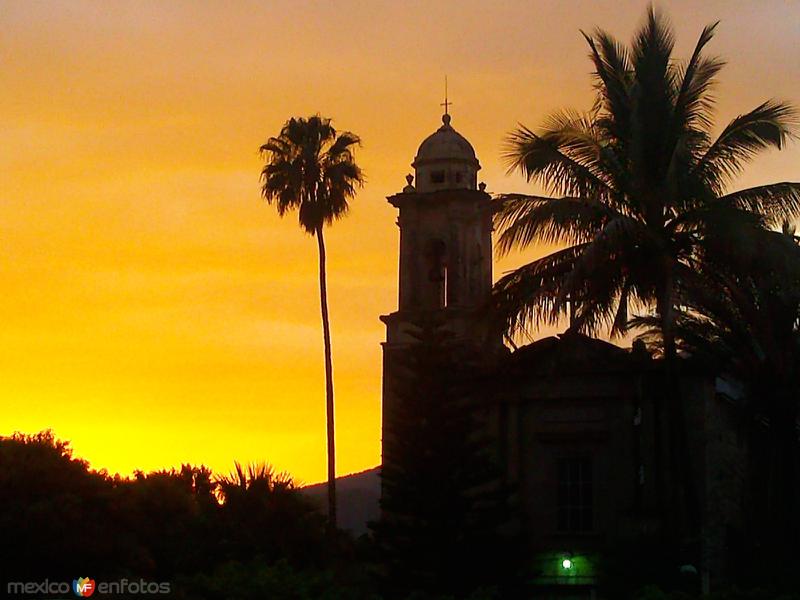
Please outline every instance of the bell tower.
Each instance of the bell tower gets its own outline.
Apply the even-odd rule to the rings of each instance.
[[[470,143],[452,127],[450,115],[445,111],[441,126],[421,143],[412,165],[416,176],[407,175],[407,184],[401,192],[386,198],[399,212],[397,223],[400,233],[398,310],[381,317],[387,328],[386,340],[383,344],[383,464],[391,463],[392,457],[387,455],[387,440],[392,440],[394,405],[400,400],[395,392],[396,383],[403,375],[404,355],[415,341],[412,332],[423,318],[432,316],[454,335],[453,342],[470,346],[490,361],[503,346],[500,333],[491,326],[488,311],[492,282],[492,220],[490,198],[483,184],[477,185],[477,174],[480,164]]]
[[[480,165],[471,144],[451,126],[451,117],[445,112],[440,128],[423,141],[412,164],[416,176],[407,175],[407,184],[402,192],[388,197],[388,202],[399,210],[397,224],[400,230],[399,291],[398,310],[380,318],[387,327],[387,337],[383,345],[383,442],[382,461],[384,465],[392,463],[393,418],[396,402],[400,402],[395,386],[404,376],[405,354],[416,340],[412,333],[424,318],[433,316],[453,335],[453,343],[469,345],[489,363],[503,346],[501,336],[492,326],[487,312],[492,282],[491,212],[490,199],[483,184],[477,185],[477,175]]]
[[[412,164],[416,176],[407,175],[408,183],[402,192],[388,197],[388,201],[399,210],[398,226],[400,231],[399,292],[398,310],[381,318],[387,327],[385,353],[410,341],[406,330],[424,313],[437,310],[445,324],[458,340],[481,347],[487,344],[493,345],[484,315],[492,284],[492,265],[490,197],[476,181],[480,165],[471,144],[451,126],[451,116],[445,112],[441,127],[423,141]]]

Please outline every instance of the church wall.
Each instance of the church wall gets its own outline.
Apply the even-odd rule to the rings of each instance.
[[[617,529],[617,516],[621,508],[633,505],[636,471],[630,450],[632,446],[633,398],[629,386],[610,380],[591,381],[565,378],[557,383],[531,386],[524,390],[518,409],[518,440],[512,442],[518,454],[518,479],[525,526],[534,550],[552,549],[556,546],[574,550],[590,549],[602,544],[610,533]],[[558,531],[558,461],[583,458],[591,460],[591,482],[593,491],[592,526],[588,531],[574,532]]]
[[[702,406],[705,434],[701,442],[704,447],[703,457],[704,481],[702,508],[704,527],[703,569],[708,587],[716,584],[729,576],[726,558],[729,554],[730,536],[733,529],[742,531],[744,526],[744,486],[748,457],[748,450],[739,419],[735,402],[723,396],[712,395]]]
[[[506,456],[509,479],[518,485],[523,530],[533,552],[552,551],[599,551],[613,543],[656,531],[659,527],[659,503],[669,501],[668,494],[659,499],[656,470],[662,468],[665,490],[671,489],[673,476],[669,473],[667,416],[666,405],[662,407],[662,455],[660,462],[655,455],[655,407],[664,384],[660,375],[627,373],[616,375],[563,376],[550,379],[538,378],[521,384],[501,402],[506,406],[498,412],[506,414],[505,439],[501,441]],[[713,378],[685,377],[681,388],[686,404],[692,472],[706,521],[709,517],[710,502],[709,485],[730,489],[730,475],[722,466],[720,454],[735,457],[737,451],[731,451],[730,428],[718,414],[719,402],[715,397]],[[558,512],[559,462],[571,458],[585,458],[591,460],[592,506],[592,526],[583,532],[559,531]],[[709,438],[710,414],[717,423]],[[723,484],[705,483],[716,476]]]

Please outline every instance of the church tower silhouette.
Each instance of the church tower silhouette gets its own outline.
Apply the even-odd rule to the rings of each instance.
[[[388,197],[387,201],[399,210],[398,226],[400,231],[399,274],[399,310],[381,317],[387,328],[387,337],[383,345],[383,440],[391,426],[386,420],[394,401],[393,384],[403,365],[402,354],[416,341],[411,333],[421,321],[433,318],[452,334],[454,342],[471,346],[489,357],[502,347],[501,335],[491,326],[488,309],[492,283],[492,230],[491,199],[483,184],[477,185],[477,173],[481,167],[471,144],[452,127],[446,104],[441,127],[423,141],[412,164],[416,175],[407,175],[407,184],[402,192]]]
[[[399,310],[381,318],[387,326],[387,346],[409,342],[404,333],[410,324],[425,313],[439,310],[447,327],[459,339],[480,345],[488,342],[488,324],[478,315],[485,311],[492,283],[490,196],[484,190],[484,184],[477,186],[477,175],[480,165],[471,144],[451,126],[451,116],[445,113],[442,126],[423,141],[412,164],[416,176],[407,175],[408,185],[399,193],[386,198],[399,210],[398,226],[400,230]]]

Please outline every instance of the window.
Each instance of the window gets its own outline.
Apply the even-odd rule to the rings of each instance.
[[[557,470],[558,484],[557,495],[557,508],[558,530],[564,532],[580,532],[591,531],[593,527],[592,500],[593,491],[592,478],[592,465],[590,459],[582,458],[558,459]]]
[[[445,182],[445,171],[441,170],[433,171],[432,170],[430,180],[431,178],[431,183],[440,184]]]

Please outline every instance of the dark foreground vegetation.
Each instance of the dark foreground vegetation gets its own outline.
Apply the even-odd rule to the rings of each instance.
[[[276,474],[267,466],[238,466],[231,475],[217,477],[204,467],[183,466],[180,470],[159,471],[125,478],[91,470],[86,462],[74,457],[67,443],[56,439],[50,431],[31,435],[18,434],[0,439],[0,537],[14,543],[6,548],[3,570],[3,595],[9,581],[71,581],[79,576],[89,576],[96,581],[140,580],[171,583],[172,596],[186,598],[350,599],[354,600],[398,597],[394,590],[404,590],[401,597],[432,597],[404,591],[415,578],[384,569],[387,564],[402,568],[406,555],[394,551],[390,532],[383,532],[381,548],[366,536],[356,540],[341,532],[334,540],[326,531],[326,519],[285,474]],[[415,565],[418,581],[436,581],[437,566]],[[451,550],[463,540],[441,538],[436,549]],[[472,594],[472,598],[497,597],[487,592]],[[448,507],[436,505],[440,515]],[[491,580],[488,570],[481,579]],[[449,568],[450,582],[455,573]]]
[[[398,520],[390,521],[369,536],[353,539],[342,532],[335,540],[326,533],[325,519],[286,476],[278,475],[265,466],[237,467],[230,476],[214,477],[208,469],[185,465],[179,470],[140,473],[129,479],[91,470],[85,461],[73,457],[67,444],[54,438],[50,432],[0,438],[0,536],[7,542],[3,567],[3,596],[9,581],[71,581],[78,576],[89,576],[96,581],[140,580],[171,583],[171,598],[304,600],[459,599],[481,600],[533,597],[526,585],[525,568],[512,537],[499,538],[486,527],[500,522],[493,496],[482,493],[454,506],[454,498],[472,487],[466,472],[440,487],[429,479],[434,467],[422,468],[426,489],[408,489],[420,500],[407,504],[399,518],[408,526],[398,529]],[[691,599],[700,596],[690,592],[678,573],[665,581],[660,547],[624,549],[610,560],[600,589],[614,590],[610,597],[643,600]],[[732,588],[709,596],[718,600],[787,600],[800,597],[789,589],[779,590],[765,573],[757,586],[750,581],[746,592]],[[774,572],[791,570],[791,555],[765,555],[760,565],[767,566],[773,561]]]
[[[179,470],[138,473],[130,479],[90,470],[86,462],[73,457],[67,443],[55,439],[50,431],[29,436],[19,434],[0,440],[0,534],[4,540],[14,540],[13,551],[7,553],[3,568],[4,578],[16,581],[70,581],[78,576],[90,576],[98,582],[125,578],[172,582],[175,595],[193,598],[367,598],[364,570],[354,567],[359,545],[343,536],[334,542],[325,538],[325,519],[299,492],[289,477],[275,473],[267,466],[237,467],[230,476],[214,477],[208,468],[185,465]]]

